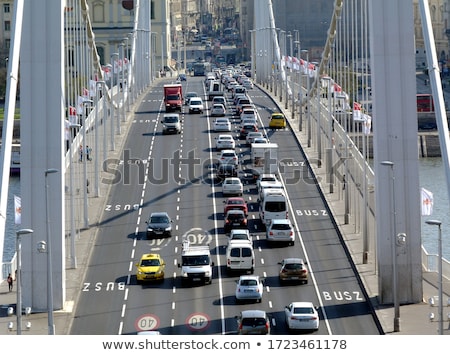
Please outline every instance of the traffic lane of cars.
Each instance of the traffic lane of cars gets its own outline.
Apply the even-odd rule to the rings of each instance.
[[[124,289],[127,282],[131,251],[130,245],[134,235],[136,223],[136,212],[133,208],[133,204],[139,202],[143,187],[138,185],[136,175],[137,170],[134,166],[129,169],[130,174],[129,178],[133,183],[126,183],[123,175],[116,175],[112,173],[106,174],[102,177],[110,179],[111,190],[102,215],[102,219],[98,227],[98,234],[93,248],[89,266],[82,284],[82,290],[77,305],[76,312],[71,331],[72,334],[117,334],[119,330],[120,313],[123,307]],[[130,146],[128,142],[124,145],[129,148],[132,157],[142,159],[142,157],[147,158],[150,145],[148,138],[144,139],[139,146]],[[123,162],[111,162],[110,169],[115,172],[124,171],[124,166]],[[143,101],[138,111],[145,112],[151,110],[151,104]],[[145,135],[153,131],[154,122],[146,123]],[[129,136],[136,135],[143,136],[141,124],[139,130],[133,131],[134,126]],[[117,181],[112,180],[119,176]]]
[[[323,303],[327,318],[331,319],[330,324],[333,334],[352,334],[347,331],[354,329],[358,329],[355,334],[379,334],[370,304],[360,285],[357,272],[354,270],[329,213],[323,200],[316,189],[310,189],[316,185],[301,153],[294,155],[292,153],[296,147],[285,138],[291,134],[286,131],[278,131],[272,136],[271,141],[279,142],[280,147],[279,154],[280,161],[284,162],[281,167],[283,172],[283,177],[293,208],[293,215],[296,219],[303,239],[307,248],[310,266],[317,277],[317,283],[321,285],[319,294]],[[359,328],[354,326],[355,322],[360,324]],[[355,314],[355,317],[349,317],[348,314]],[[337,278],[340,282],[336,283]]]

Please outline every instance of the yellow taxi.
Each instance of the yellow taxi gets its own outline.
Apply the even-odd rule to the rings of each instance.
[[[137,284],[148,281],[164,281],[164,275],[165,263],[159,254],[150,254],[143,254],[140,260],[136,265],[137,269],[136,274]]]
[[[269,127],[270,128],[285,128],[286,126],[286,119],[283,113],[277,112],[274,113],[273,112],[270,118]]]

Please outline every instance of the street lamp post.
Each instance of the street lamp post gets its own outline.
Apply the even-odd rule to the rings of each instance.
[[[46,206],[47,228],[47,297],[48,319],[48,335],[55,335],[55,327],[53,319],[53,294],[52,255],[52,251],[51,247],[52,243],[51,238],[50,216],[49,212],[48,189],[48,183],[47,178],[49,174],[55,173],[59,170],[50,168],[45,171],[45,190]]]
[[[331,77],[323,77],[327,84],[328,116],[328,136],[329,145],[327,151],[327,167],[329,175],[329,192],[332,193],[334,192],[333,179],[333,166],[332,162],[333,146],[333,123],[331,99]]]
[[[113,97],[114,99],[114,88],[115,72],[116,66],[114,61],[114,57],[119,57],[119,53],[115,53],[111,54],[112,67],[111,86],[111,102],[112,118],[111,123],[112,121],[111,128],[111,144],[112,150],[115,150],[114,141],[114,121],[116,113],[116,109],[115,107]],[[119,135],[121,134],[120,129],[121,131],[120,122],[120,116],[117,112],[117,131]],[[118,67],[117,70],[118,72]],[[118,85],[118,80],[117,83]]]
[[[307,80],[307,101],[306,105],[307,111],[307,121],[308,125],[307,138],[307,146],[311,148],[311,137],[312,133],[311,120],[311,116],[310,112],[311,110],[309,93],[310,95],[310,87],[309,62],[309,51],[307,50],[303,50],[306,52],[307,56],[306,70]]]
[[[16,282],[17,284],[17,302],[16,306],[17,328],[17,335],[21,335],[22,331],[22,279],[21,270],[22,272],[21,263],[21,236],[24,235],[34,233],[33,229],[21,229],[16,232],[16,244],[17,266]]]
[[[425,222],[429,225],[434,225],[438,226],[438,259],[439,257],[438,266],[438,274],[439,278],[438,285],[439,301],[438,310],[439,314],[438,329],[438,334],[443,336],[443,321],[444,323],[443,314],[443,284],[442,261],[442,231],[441,226],[442,222],[438,220],[428,220]]]
[[[71,132],[70,136],[71,140],[69,145],[70,167],[69,175],[70,203],[70,218],[71,234],[70,232],[71,238],[71,266],[74,270],[77,266],[75,251],[75,227],[74,206],[73,183],[73,147],[72,149],[73,143],[73,136],[72,134],[73,128],[77,128],[81,127],[80,124],[70,123],[70,132]]]
[[[394,163],[391,161],[381,161],[381,165],[390,167],[391,171],[392,187],[392,194],[393,222],[392,240],[391,247],[393,270],[393,292],[394,314],[394,332],[400,332],[400,309],[398,295],[398,287],[397,262],[396,239],[397,234],[396,229],[396,219],[395,196],[395,184]]]
[[[83,188],[84,194],[84,227],[89,228],[88,215],[87,191],[88,178],[87,175],[87,147],[86,142],[87,138],[86,135],[87,131],[86,114],[86,106],[93,104],[93,100],[84,100],[83,103],[83,140],[82,148],[83,166],[84,190]]]

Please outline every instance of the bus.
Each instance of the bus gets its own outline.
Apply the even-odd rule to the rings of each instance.
[[[206,70],[204,62],[197,62],[193,64],[193,70],[194,76],[204,76],[205,74],[205,70]]]
[[[417,108],[417,112],[434,112],[434,105],[433,98],[431,94],[417,94],[416,97]]]

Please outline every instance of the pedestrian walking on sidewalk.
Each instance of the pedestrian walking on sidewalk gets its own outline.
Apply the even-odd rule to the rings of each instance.
[[[91,156],[92,148],[91,148],[88,146],[86,146],[86,158],[89,162],[90,161],[92,160]]]
[[[79,161],[82,162],[83,158],[83,148],[82,144],[80,144],[79,151]]]
[[[10,273],[9,272],[7,279],[8,287],[10,293],[13,289],[13,279]]]

